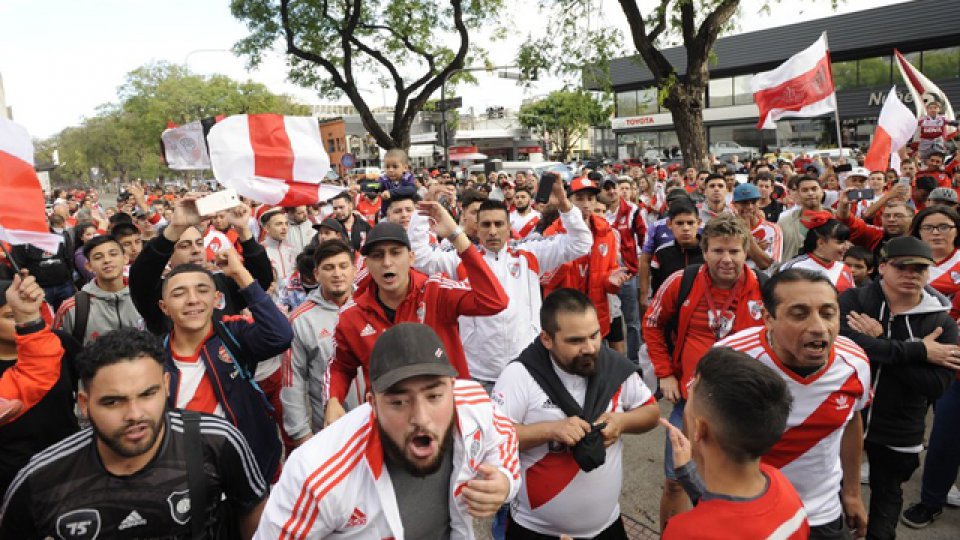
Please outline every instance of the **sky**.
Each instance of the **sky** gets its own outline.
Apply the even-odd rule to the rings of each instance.
[[[221,73],[239,80],[249,79],[265,84],[271,91],[293,95],[299,101],[310,104],[341,102],[318,98],[315,92],[287,83],[282,55],[268,55],[261,67],[251,73],[228,49],[248,33],[244,25],[230,15],[229,0],[23,0],[0,0],[0,69],[8,106],[12,106],[14,119],[36,137],[45,138],[96,114],[96,106],[114,101],[127,73],[142,65],[161,60],[182,64],[199,74]],[[771,13],[758,13],[765,0],[743,0],[740,31],[781,25],[900,2],[905,0],[844,0],[834,12],[828,0],[771,3]],[[462,86],[458,93],[464,98],[464,107],[482,111],[493,105],[517,110],[524,98],[543,95],[564,85],[561,79],[544,77],[527,90],[517,86],[516,82],[481,73],[478,86]],[[508,39],[487,45],[495,65],[511,65],[517,46],[529,32],[543,31],[534,21],[546,22],[546,17],[538,12],[537,0],[505,0],[509,7],[506,23],[510,30]],[[602,9],[585,24],[595,28],[608,26],[627,27],[616,0],[596,0]],[[364,89],[368,103],[374,106],[392,102],[392,95],[371,81]],[[640,0],[641,11],[648,14],[657,0]],[[517,31],[515,21],[524,21]],[[484,35],[476,39],[483,44]]]

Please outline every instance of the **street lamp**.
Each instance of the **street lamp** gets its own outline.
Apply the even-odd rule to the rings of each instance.
[[[449,143],[447,129],[446,108],[446,96],[445,92],[447,80],[456,73],[463,72],[485,71],[492,72],[498,70],[515,69],[519,69],[519,66],[512,65],[510,66],[494,66],[490,67],[484,66],[479,66],[459,68],[452,70],[444,76],[441,82],[441,98],[440,102],[441,118],[441,136],[444,153],[444,165],[447,171],[450,172]],[[514,78],[512,74],[502,71],[499,75],[500,78]],[[519,81],[519,75],[515,76]]]

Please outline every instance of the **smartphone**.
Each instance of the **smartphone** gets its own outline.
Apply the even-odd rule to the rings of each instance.
[[[870,188],[864,188],[862,189],[853,189],[847,192],[847,196],[848,200],[854,201],[865,200],[872,200],[874,197],[874,190]]]
[[[838,173],[845,172],[851,172],[853,168],[852,164],[848,163],[838,165],[834,167],[834,172]]]
[[[239,206],[241,202],[235,189],[226,189],[203,197],[195,201],[199,216],[212,216],[221,211]]]
[[[538,188],[534,198],[534,202],[546,204],[549,200],[551,194],[553,190],[554,183],[559,180],[559,176],[557,174],[550,172],[544,172],[539,181]]]
[[[911,179],[908,177],[900,177],[897,184],[900,185],[906,186],[910,186],[911,184]]]

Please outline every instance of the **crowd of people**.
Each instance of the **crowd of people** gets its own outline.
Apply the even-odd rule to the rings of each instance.
[[[957,320],[960,315],[960,157],[935,150],[903,160],[900,170],[867,170],[856,158],[715,160],[709,170],[613,165],[577,170],[572,181],[526,171],[468,175],[412,170],[403,150],[387,151],[382,178],[345,177],[340,194],[316,205],[283,208],[251,200],[213,215],[200,215],[195,201],[206,193],[135,183],[124,186],[112,207],[92,189],[57,190],[50,195],[49,230],[64,237],[56,254],[28,245],[4,246],[0,276],[0,538],[473,538],[476,518],[491,518],[494,539],[627,538],[619,503],[624,477],[624,434],[664,438],[663,475],[645,480],[662,488],[659,519],[664,538],[894,539],[898,522],[917,528],[930,525],[953,499],[960,457],[960,351]],[[905,506],[902,486],[923,465],[921,500]],[[925,444],[930,406],[934,420]],[[868,506],[860,484],[870,485]]]

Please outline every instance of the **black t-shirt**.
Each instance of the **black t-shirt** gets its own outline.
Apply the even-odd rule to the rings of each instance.
[[[64,540],[123,539],[144,538],[186,540],[191,539],[190,506],[182,416],[178,410],[166,413],[163,439],[157,454],[143,469],[129,476],[115,476],[104,468],[96,448],[96,438],[90,428],[84,429],[36,455],[14,480],[0,508],[0,537],[13,539],[56,538]],[[234,516],[245,514],[257,505],[267,493],[267,487],[250,449],[240,433],[226,420],[210,415],[202,415],[200,427],[207,481],[206,538],[220,538],[222,503],[232,507]]]
[[[777,223],[779,217],[782,212],[784,208],[783,204],[776,200],[771,200],[771,203],[766,206],[762,207],[762,211],[764,212],[766,221],[773,223]]]

